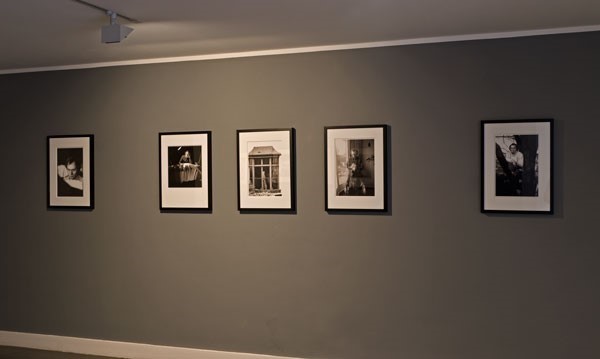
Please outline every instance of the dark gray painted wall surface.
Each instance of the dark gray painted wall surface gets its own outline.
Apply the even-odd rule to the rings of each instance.
[[[2,124],[0,147],[4,159],[1,180],[0,329],[209,349],[329,358],[596,358],[600,356],[599,215],[600,33],[583,34],[197,62],[0,76]],[[481,215],[479,157],[481,119],[555,118],[555,216]],[[323,126],[380,123],[391,125],[391,215],[330,215],[323,210]],[[294,215],[239,214],[236,208],[235,129],[293,127],[297,129],[298,212]],[[159,213],[158,191],[158,131],[213,130],[214,213],[210,214]],[[46,135],[94,133],[96,142],[96,209],[91,212],[46,210]]]

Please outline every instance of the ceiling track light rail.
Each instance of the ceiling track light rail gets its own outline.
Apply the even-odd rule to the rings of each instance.
[[[137,19],[121,14],[118,13],[110,9],[104,8],[100,6],[94,4],[87,1],[81,0],[71,0],[73,1],[80,4],[97,10],[102,12],[106,14],[107,12],[115,13],[117,17],[119,17],[127,21],[134,23],[141,23],[141,21]]]

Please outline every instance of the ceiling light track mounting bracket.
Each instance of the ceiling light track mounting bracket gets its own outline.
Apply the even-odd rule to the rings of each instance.
[[[115,24],[116,22],[117,17],[119,17],[127,21],[134,23],[141,23],[141,21],[137,19],[118,13],[116,11],[99,6],[92,3],[88,1],[80,0],[71,0],[82,5],[95,9],[104,13],[104,14],[108,14],[111,19],[111,24]]]

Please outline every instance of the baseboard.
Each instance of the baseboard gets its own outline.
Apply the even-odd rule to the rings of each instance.
[[[46,350],[82,354],[134,359],[260,359],[292,359],[294,358],[259,354],[230,352],[188,348],[113,341],[72,337],[28,333],[5,331],[0,331],[0,346],[7,346]]]

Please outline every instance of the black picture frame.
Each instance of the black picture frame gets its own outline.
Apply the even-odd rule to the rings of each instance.
[[[85,209],[90,210],[94,209],[94,134],[83,134],[81,135],[55,135],[47,136],[47,207],[53,209]]]
[[[181,211],[212,212],[212,131],[186,131],[184,132],[162,132],[158,133],[159,151],[159,194],[161,211]]]
[[[388,204],[388,125],[358,125],[356,126],[329,126],[324,128],[325,164],[325,210],[329,212],[388,212]]]
[[[485,120],[481,122],[481,213],[509,213],[554,214],[554,209],[554,142],[554,119],[519,119],[517,120]]]
[[[275,128],[273,129],[249,129],[237,130],[236,146],[237,152],[237,175],[238,211],[243,212],[296,212],[296,171],[295,128]]]

